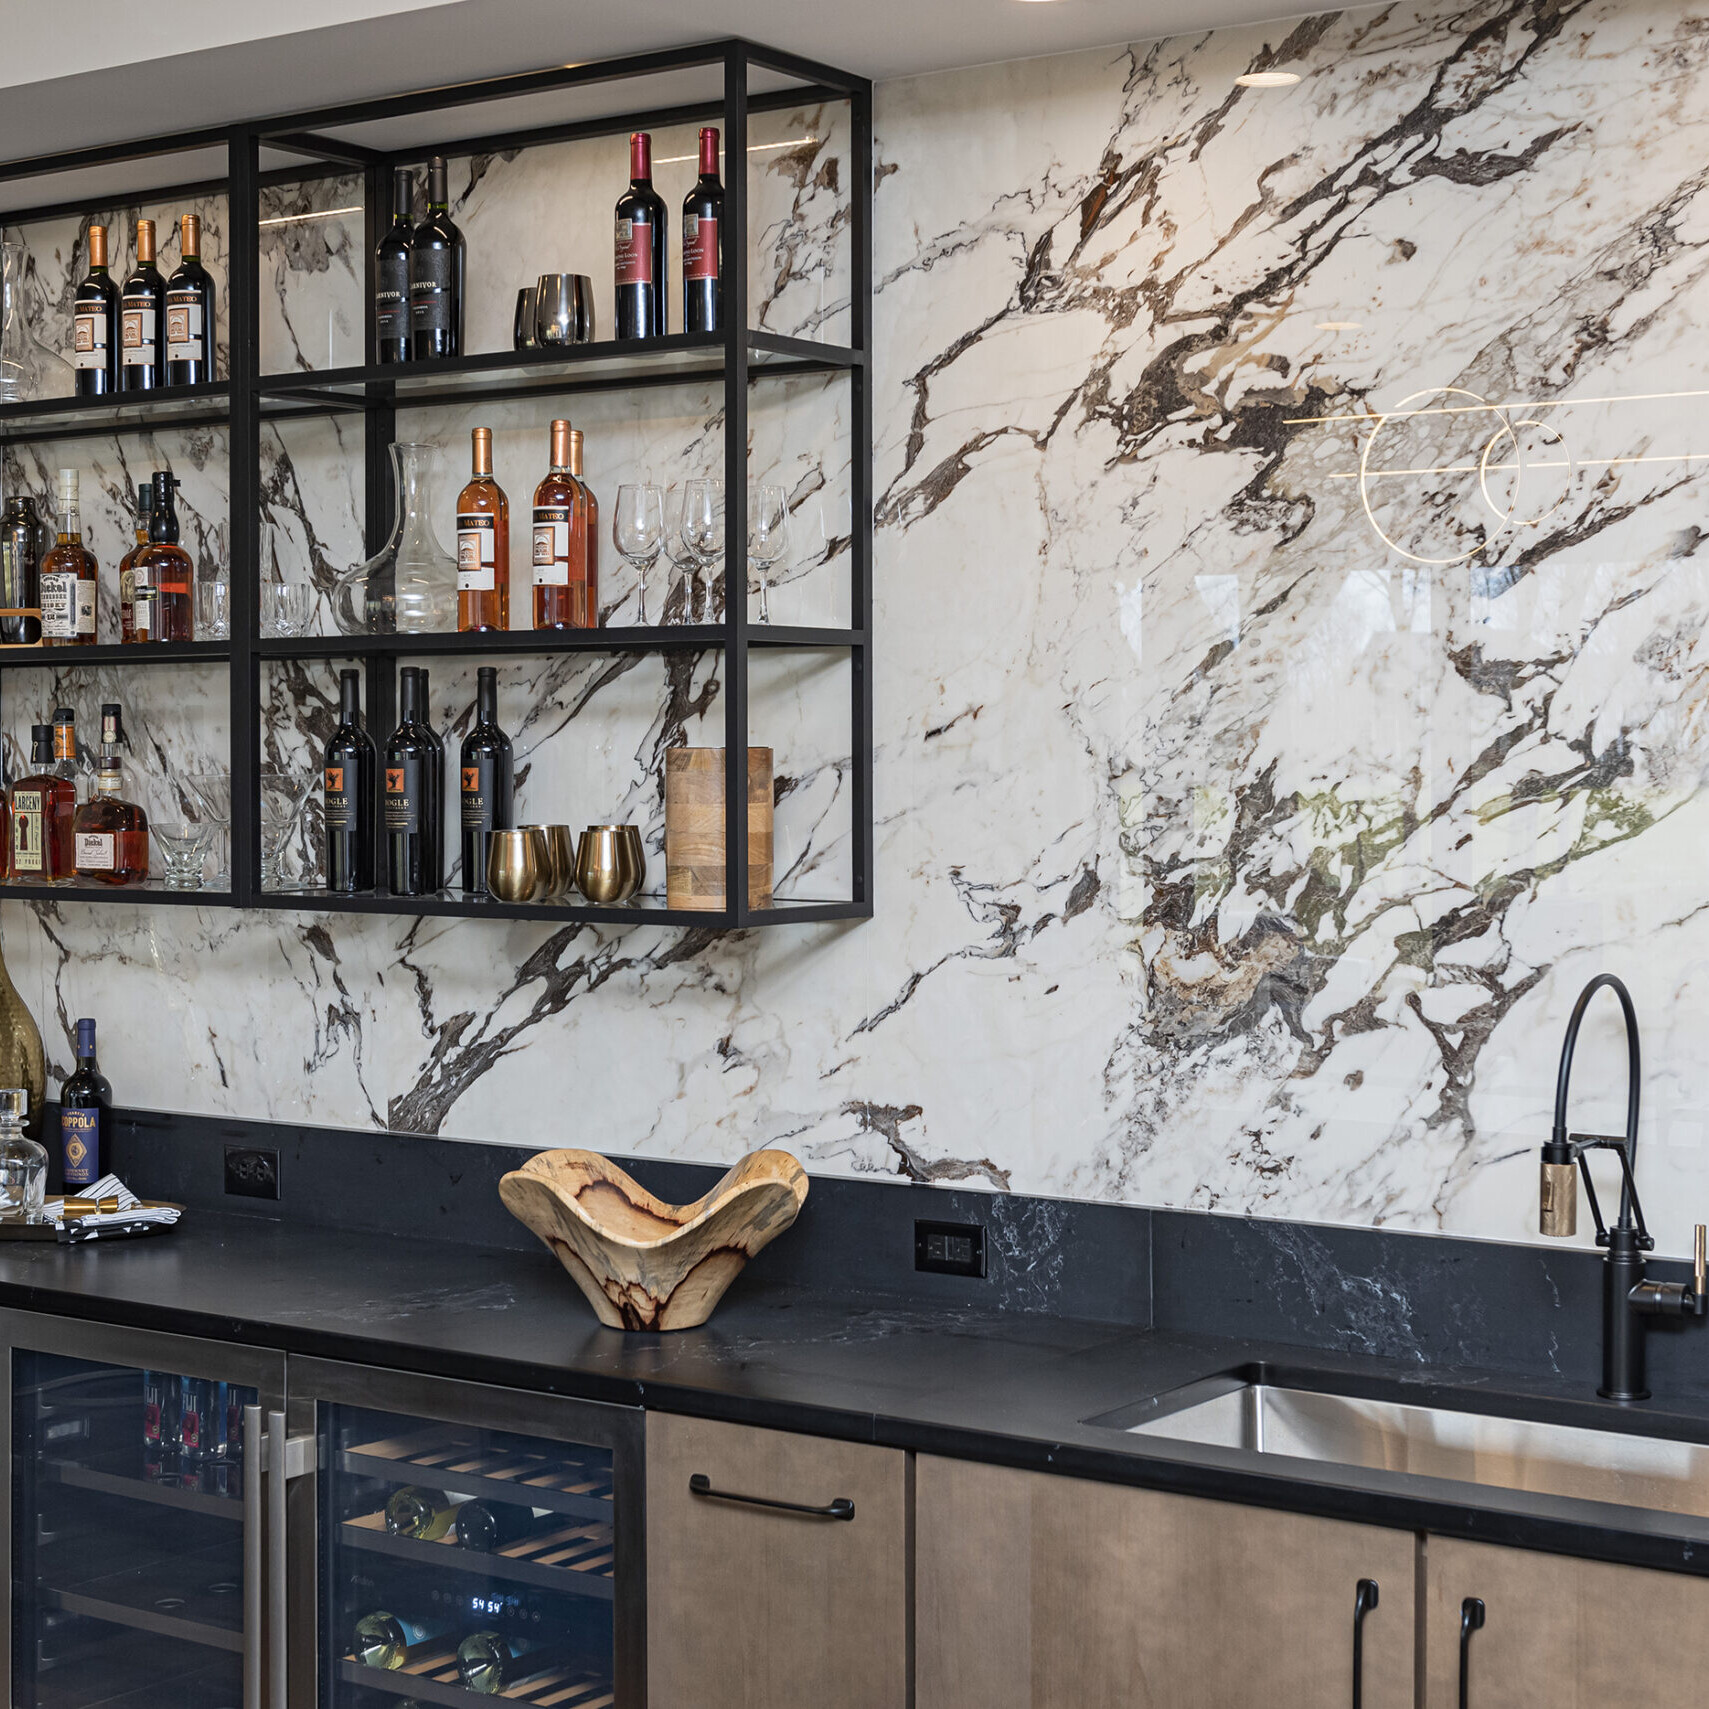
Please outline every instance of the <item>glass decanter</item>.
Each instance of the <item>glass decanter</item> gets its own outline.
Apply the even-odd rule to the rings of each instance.
[[[72,395],[73,372],[65,361],[38,341],[28,321],[25,285],[26,249],[20,242],[0,241],[0,404]]]
[[[36,1223],[43,1221],[48,1160],[45,1148],[25,1134],[29,1103],[28,1091],[20,1088],[0,1089],[0,1220]]]
[[[434,445],[395,442],[390,448],[393,461],[395,505],[392,534],[380,552],[342,577],[333,591],[333,614],[340,631],[347,635],[438,632],[456,629],[457,581],[455,561],[436,538],[431,521],[432,489],[431,467]]]

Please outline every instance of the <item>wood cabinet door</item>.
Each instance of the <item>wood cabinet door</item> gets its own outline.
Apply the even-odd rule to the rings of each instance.
[[[902,1451],[652,1413],[647,1418],[648,1699],[654,1709],[906,1709],[908,1681],[907,1618],[908,1468]],[[704,1476],[713,1490],[820,1508],[839,1498],[853,1502],[853,1519],[828,1518],[692,1494],[690,1479]]]
[[[1414,1709],[1416,1608],[1414,1534],[1187,1497],[920,1456],[916,1468],[916,1709],[1344,1709],[1353,1703],[1353,1653],[1359,1580],[1377,1581],[1378,1605],[1362,1616],[1363,1709]]]
[[[1709,1579],[1432,1537],[1425,1544],[1426,1709],[1461,1709],[1460,1662],[1465,1643],[1467,1709],[1604,1709],[1612,1703],[1683,1705],[1697,1701],[1709,1676]],[[1482,1626],[1466,1619],[1467,1599],[1482,1603]]]

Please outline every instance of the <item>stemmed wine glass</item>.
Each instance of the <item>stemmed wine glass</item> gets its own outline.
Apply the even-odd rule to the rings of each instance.
[[[659,556],[664,544],[664,495],[658,486],[651,484],[622,484],[618,489],[613,516],[613,542],[619,553],[639,573],[638,620],[641,626],[648,626],[646,576]]]
[[[722,480],[704,478],[687,481],[684,486],[681,533],[684,546],[699,568],[708,573],[710,583],[712,569],[723,558],[725,547],[725,510]]]
[[[748,525],[749,555],[759,572],[758,622],[769,623],[769,573],[787,550],[789,515],[786,489],[780,484],[761,484],[750,489]]]

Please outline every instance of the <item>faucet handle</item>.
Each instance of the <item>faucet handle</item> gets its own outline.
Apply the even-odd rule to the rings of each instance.
[[[1709,1249],[1706,1245],[1706,1227],[1702,1223],[1695,1225],[1694,1240],[1693,1290],[1698,1302],[1698,1310],[1700,1314],[1705,1311],[1706,1297],[1709,1293]]]

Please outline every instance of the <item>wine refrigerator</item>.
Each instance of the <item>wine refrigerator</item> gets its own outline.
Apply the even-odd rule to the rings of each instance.
[[[545,1709],[645,1709],[645,1576],[639,1410],[7,1311],[0,1313],[8,1377],[10,1608],[4,1643],[13,1709],[139,1709],[169,1701],[193,1709],[410,1709],[432,1704],[470,1707],[487,1698]]]

